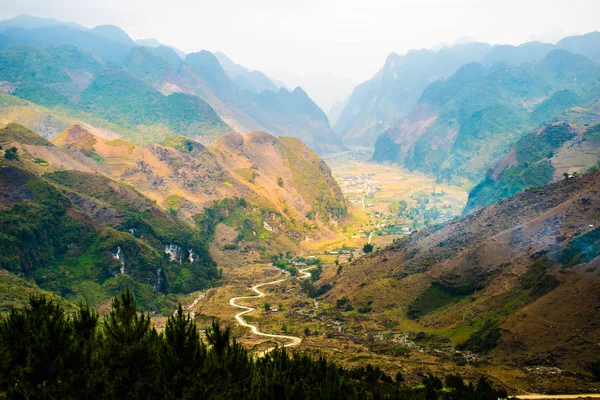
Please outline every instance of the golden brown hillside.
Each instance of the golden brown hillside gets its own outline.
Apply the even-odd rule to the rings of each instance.
[[[471,351],[488,360],[527,367],[538,366],[562,368],[569,373],[586,374],[586,366],[597,359],[600,339],[600,321],[597,311],[600,306],[599,254],[600,248],[600,173],[594,172],[537,189],[526,191],[489,207],[443,225],[424,229],[411,237],[344,265],[339,274],[326,276],[319,284],[334,285],[325,297],[333,312],[354,334],[407,332],[420,344],[435,348],[456,347]]]
[[[172,137],[162,143],[139,147],[120,139],[108,139],[95,134],[80,125],[73,125],[54,139],[53,144],[32,142],[20,143],[17,137],[13,142],[24,154],[23,160],[29,169],[39,174],[57,170],[71,170],[100,173],[112,179],[129,184],[163,208],[193,224],[194,217],[213,207],[222,208],[223,199],[244,199],[249,205],[244,211],[234,210],[222,211],[225,224],[234,229],[237,243],[231,244],[231,234],[226,234],[227,229],[219,228],[217,234],[221,250],[225,247],[249,250],[272,246],[278,251],[287,248],[295,248],[305,242],[333,236],[338,222],[346,216],[346,203],[327,165],[311,150],[297,139],[276,137],[258,131],[247,135],[229,133],[214,147],[208,147],[186,138]],[[253,256],[242,258],[243,262],[255,260],[258,254],[249,251]],[[43,167],[34,159],[45,160]],[[249,248],[247,242],[255,242]]]

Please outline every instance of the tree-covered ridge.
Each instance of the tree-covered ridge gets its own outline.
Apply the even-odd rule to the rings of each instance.
[[[218,136],[228,131],[228,127],[208,104],[197,96],[180,93],[165,96],[150,84],[161,80],[170,70],[169,64],[146,49],[135,47],[124,61],[124,66],[102,64],[92,55],[71,45],[62,46],[46,50],[30,45],[12,45],[0,51],[0,81],[8,82],[13,95],[77,118],[108,121],[113,125],[117,125],[124,133],[145,127],[162,126],[173,132],[188,136]],[[134,135],[131,140],[140,140]]]
[[[585,129],[582,133],[572,125],[565,123],[554,123],[524,136],[514,144],[506,156],[501,159],[490,169],[483,180],[470,191],[467,205],[464,211],[469,211],[485,207],[528,188],[546,185],[562,177],[561,172],[557,174],[556,168],[558,164],[563,170],[565,165],[572,165],[571,169],[565,169],[567,174],[592,168],[600,161],[600,155],[595,159],[581,161],[577,159],[578,153],[593,152],[600,147],[600,141],[593,138],[593,132],[598,129],[598,125]],[[566,153],[557,160],[559,152]]]
[[[154,50],[143,47],[135,47],[127,56],[124,62],[125,67],[129,72],[143,80],[150,83],[161,82],[165,79],[166,75],[173,70],[172,65],[166,60],[155,54]]]
[[[394,379],[376,367],[368,366],[350,370],[342,368],[322,358],[316,359],[300,353],[289,353],[282,349],[275,349],[261,358],[253,357],[233,339],[229,328],[222,328],[216,320],[206,331],[206,342],[202,340],[193,320],[179,307],[176,313],[168,318],[164,332],[159,334],[151,324],[148,315],[138,313],[132,292],[128,290],[113,299],[111,313],[100,324],[98,314],[83,305],[72,315],[66,315],[62,307],[44,296],[32,297],[27,307],[13,310],[0,324],[0,393],[8,398],[117,399],[152,399],[157,398],[190,399],[195,398],[218,399],[421,399],[490,399],[507,398],[506,391],[494,389],[483,376],[475,383],[465,383],[459,375],[448,375],[444,381],[429,374],[423,378],[423,385],[413,388],[405,386],[400,373]]]
[[[121,70],[108,70],[103,72],[81,93],[79,106],[87,112],[92,113],[126,127],[133,128],[138,125],[147,125],[164,124],[168,126],[174,131],[189,136],[200,133],[209,134],[217,134],[226,132],[228,128],[209,105],[197,97],[181,93],[174,93],[166,97],[144,82]]]
[[[47,52],[33,46],[23,45],[14,45],[6,48],[0,54],[0,79],[4,81],[13,82],[24,82],[28,83],[32,82],[45,84],[69,82],[70,79],[67,73],[61,69],[61,65]]]
[[[581,55],[562,50],[552,50],[541,60],[517,66],[499,62],[490,66],[479,63],[464,64],[452,77],[434,82],[424,90],[409,120],[401,121],[384,133],[383,139],[376,143],[375,156],[377,160],[398,161],[409,168],[434,174],[440,180],[458,183],[465,178],[475,183],[483,178],[487,169],[504,154],[522,135],[548,123],[566,118],[565,110],[575,107],[590,107],[599,99],[598,92],[600,85],[600,66]],[[380,148],[390,141],[399,144],[397,152]]]
[[[200,231],[169,215],[136,191],[99,175],[73,171],[51,172],[40,178],[33,176],[14,166],[5,165],[0,167],[0,185],[7,197],[0,205],[0,245],[3,250],[0,256],[0,268],[34,279],[41,288],[53,291],[67,298],[85,298],[93,305],[112,295],[124,285],[132,285],[145,309],[159,310],[165,306],[163,294],[187,292],[205,288],[210,282],[219,278],[220,274],[208,253],[208,242]]]

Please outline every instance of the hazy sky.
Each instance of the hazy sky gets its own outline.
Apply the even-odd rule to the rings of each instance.
[[[570,33],[582,33],[600,29],[600,0],[320,0],[130,0],[0,0],[0,20],[23,13],[78,22],[89,27],[101,24],[115,24],[126,30],[134,39],[152,37],[188,52],[204,49],[221,50],[238,63],[267,72],[279,70],[302,76],[313,76],[331,73],[338,77],[348,77],[357,82],[367,80],[379,69],[390,52],[402,53],[411,48],[423,48],[465,36],[492,43],[520,43],[557,29]]]

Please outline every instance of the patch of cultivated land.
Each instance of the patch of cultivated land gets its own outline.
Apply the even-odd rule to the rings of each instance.
[[[341,226],[343,234],[335,240],[323,241],[313,244],[310,249],[318,252],[336,250],[343,246],[359,249],[366,243],[372,231],[372,243],[377,247],[382,247],[400,238],[405,237],[412,231],[421,229],[428,224],[442,223],[460,215],[466,203],[468,195],[468,188],[436,183],[434,178],[418,173],[413,173],[398,165],[369,162],[370,152],[364,149],[357,148],[350,151],[332,154],[324,157],[349,204],[349,219]]]

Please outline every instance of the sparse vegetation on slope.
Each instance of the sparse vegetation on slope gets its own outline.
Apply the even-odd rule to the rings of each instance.
[[[406,332],[413,337],[427,337],[431,343],[449,343],[459,348],[476,352],[491,362],[519,365],[536,365],[545,357],[553,357],[552,365],[579,374],[586,374],[587,363],[593,362],[592,347],[600,334],[597,325],[596,295],[591,295],[600,288],[598,276],[598,241],[600,173],[592,172],[541,187],[527,190],[490,206],[444,224],[425,229],[380,251],[361,257],[315,285],[331,284],[331,288],[323,297],[331,306],[330,312],[342,319],[345,329],[361,329],[361,323],[355,323],[350,315],[341,314],[334,304],[341,299],[357,309],[369,308],[369,329],[385,334],[399,331]],[[572,326],[590,340],[574,343],[571,339]],[[530,155],[539,150],[545,154],[544,145],[531,147]],[[561,311],[553,310],[558,303]]]

